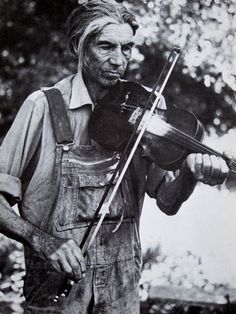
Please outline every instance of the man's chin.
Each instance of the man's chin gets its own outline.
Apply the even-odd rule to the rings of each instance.
[[[105,88],[111,87],[117,84],[117,83],[119,79],[119,78],[110,79],[112,78],[108,79],[104,79],[100,80],[100,84],[105,87],[107,87]]]

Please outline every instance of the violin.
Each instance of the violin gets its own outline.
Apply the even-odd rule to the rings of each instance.
[[[152,161],[165,170],[178,170],[189,153],[199,153],[213,155],[223,158],[231,170],[236,174],[236,163],[225,155],[216,151],[202,143],[204,132],[204,128],[202,124],[192,112],[178,108],[172,105],[164,109],[156,109],[151,118],[141,139],[139,145],[142,149],[142,155]],[[149,110],[143,112],[144,108],[144,104],[149,94],[143,87],[131,82],[121,82],[117,92],[112,91],[113,99],[109,96],[96,106],[91,116],[88,128],[89,134],[94,141],[104,148],[110,151],[118,151],[122,152],[127,143],[140,116],[143,115],[142,119],[137,130],[137,135],[144,122]],[[113,97],[118,93],[120,97]]]
[[[236,163],[227,156],[216,151],[205,145],[201,142],[204,134],[204,129],[201,123],[193,113],[171,106],[164,110],[157,107],[161,100],[162,94],[180,53],[180,49],[174,47],[171,52],[167,61],[151,93],[138,84],[131,82],[120,81],[103,99],[99,101],[91,115],[88,127],[89,136],[106,150],[122,152],[120,159],[103,195],[91,221],[84,235],[80,245],[82,251],[85,257],[89,249],[94,241],[111,204],[138,146],[142,147],[143,156],[148,158],[164,169],[169,170],[174,170],[179,168],[188,154],[193,153],[213,154],[224,159],[231,170],[236,174]],[[64,281],[53,300],[56,304],[61,297],[67,297],[75,281],[65,277]],[[108,193],[112,186],[118,171],[119,176],[117,181],[113,187],[111,195],[107,201]],[[98,216],[100,217],[93,231],[92,230]]]

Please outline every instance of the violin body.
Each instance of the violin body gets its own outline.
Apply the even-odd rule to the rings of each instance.
[[[95,107],[90,119],[88,129],[91,138],[108,151],[118,151],[122,152],[128,141],[133,131],[139,115],[134,119],[135,112],[141,112],[150,93],[137,83],[122,82],[123,86],[119,86],[120,90],[115,90],[115,97],[108,96]],[[202,140],[204,132],[203,126],[193,113],[185,110],[179,109],[174,106],[168,106],[166,110],[158,109],[152,117],[150,122],[140,142],[143,152],[143,156],[151,160],[163,169],[170,170],[175,170],[179,168],[188,154],[197,151],[186,148],[185,143],[181,143],[173,130],[177,129],[198,141]]]
[[[193,153],[198,153],[214,155],[224,159],[232,172],[236,174],[236,163],[224,154],[220,153],[201,143],[204,133],[204,128],[200,122],[193,113],[169,105],[165,111],[158,107],[158,102],[181,50],[174,47],[151,93],[140,85],[132,82],[120,81],[114,86],[104,98],[98,101],[93,112],[92,112],[88,126],[88,131],[91,138],[106,150],[113,151],[117,151],[122,152],[119,162],[105,191],[97,208],[93,218],[85,234],[81,243],[81,249],[85,249],[85,255],[95,238],[105,216],[106,212],[102,214],[88,244],[86,243],[90,235],[93,226],[101,210],[110,188],[119,170],[119,179],[116,183],[112,192],[117,191],[138,145],[143,149],[143,156],[154,162],[162,168],[168,170],[178,170],[188,154]],[[65,277],[65,281],[55,297],[53,302],[57,302],[61,296],[68,296],[74,282]],[[106,208],[109,207],[115,194],[112,193],[109,199],[106,203]],[[164,77],[166,66],[169,67],[167,75]],[[158,95],[155,95],[155,91],[158,91]],[[147,122],[143,121],[147,117]],[[156,105],[157,109],[153,111]]]
[[[178,170],[189,153],[197,153],[196,149],[191,149],[190,147],[186,147],[185,142],[181,143],[178,138],[175,137],[174,133],[169,131],[168,127],[163,130],[163,127],[160,127],[160,132],[158,128],[158,123],[162,124],[159,117],[153,116],[151,123],[156,123],[156,128],[147,127],[143,137],[140,143],[143,149],[143,155],[150,159],[163,169],[170,170]],[[198,141],[202,141],[204,134],[204,129],[201,123],[194,114],[188,111],[184,110],[172,106],[166,110],[164,118],[166,123],[179,130]]]

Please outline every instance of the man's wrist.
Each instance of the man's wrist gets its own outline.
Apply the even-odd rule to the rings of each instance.
[[[180,171],[180,173],[184,178],[189,180],[194,183],[197,183],[197,181],[188,165],[186,159],[181,166]]]

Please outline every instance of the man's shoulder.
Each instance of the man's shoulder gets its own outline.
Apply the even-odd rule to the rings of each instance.
[[[71,81],[73,77],[72,75],[65,78],[64,78],[55,84],[51,86],[48,86],[42,87],[38,90],[35,91],[28,96],[25,101],[26,104],[34,107],[43,109],[47,103],[45,92],[46,91],[51,89],[56,88],[60,91],[63,96],[66,95],[70,95],[71,87]]]
[[[45,103],[45,96],[42,90],[39,90],[35,91],[28,96],[24,102],[22,107],[26,107],[29,110],[34,111],[36,110],[41,112],[44,111]]]
[[[53,86],[55,88],[59,89],[62,94],[62,95],[67,94],[71,92],[72,85],[72,81],[75,76],[75,74],[68,76],[62,79]]]

